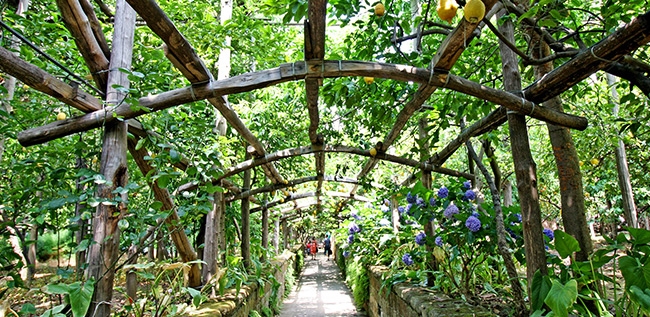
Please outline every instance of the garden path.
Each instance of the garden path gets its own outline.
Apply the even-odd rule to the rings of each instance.
[[[307,316],[366,316],[366,314],[360,311],[355,307],[352,295],[350,291],[344,282],[340,271],[332,256],[329,261],[320,251],[315,260],[311,260],[311,256],[306,256],[304,270],[295,289],[291,293],[285,300],[280,315],[282,317]]]

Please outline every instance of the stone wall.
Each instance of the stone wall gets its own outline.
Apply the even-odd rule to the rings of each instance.
[[[264,284],[264,292],[260,295],[258,283],[253,283],[242,286],[238,294],[235,289],[229,290],[223,296],[219,296],[216,301],[212,301],[202,304],[200,308],[191,312],[188,312],[188,316],[211,317],[248,317],[251,310],[255,310],[261,312],[263,308],[268,307],[271,300],[271,296],[277,296],[276,300],[280,302],[283,300],[285,288],[285,276],[288,271],[293,271],[295,259],[295,253],[285,250],[283,253],[271,261],[277,268],[273,275],[280,285],[277,292],[273,292],[273,283],[270,281]]]
[[[386,289],[382,289],[380,295],[382,280],[381,275],[387,268],[374,266],[368,269],[370,285],[369,288],[370,294],[370,298],[366,308],[368,315],[372,317],[384,317],[391,316],[407,317],[434,316],[441,317],[480,316],[494,316],[483,308],[472,306],[460,299],[452,299],[442,294],[434,293],[427,289],[406,283],[398,284],[393,286],[390,293],[387,294]]]

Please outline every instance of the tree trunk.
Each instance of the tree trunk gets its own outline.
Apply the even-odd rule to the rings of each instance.
[[[128,181],[127,158],[127,125],[125,121],[118,121],[105,126],[100,172],[108,182],[98,187],[98,197],[111,203],[109,204],[99,204],[94,216],[93,223],[94,244],[89,248],[89,264],[86,277],[95,279],[96,283],[92,301],[87,316],[104,317],[110,315],[115,269],[115,264],[118,259],[120,232],[117,222],[127,214],[126,197],[112,194],[117,187],[126,187]],[[116,5],[115,28],[113,43],[113,50],[109,69],[116,70],[109,72],[106,98],[107,103],[120,104],[126,95],[112,87],[116,85],[128,88],[129,82],[126,74],[117,70],[119,68],[131,69],[131,63],[135,22],[135,11],[122,0],[118,0]]]
[[[497,235],[497,244],[498,250],[503,259],[512,289],[513,296],[515,301],[515,307],[523,316],[526,309],[526,305],[524,301],[524,293],[519,278],[516,267],[511,255],[509,246],[506,238],[507,234],[505,227],[499,191],[497,186],[494,180],[489,173],[487,169],[476,154],[472,146],[470,141],[466,141],[468,154],[473,161],[475,161],[477,166],[484,176],[489,187],[492,197],[495,214],[495,219]],[[488,155],[488,159],[492,162],[496,161],[493,151],[486,148],[485,151]],[[493,169],[496,168],[495,174],[500,174],[497,166],[491,164]],[[486,142],[483,146],[488,147],[491,146]]]
[[[38,236],[38,225],[35,223],[30,226],[29,234],[27,240],[31,242],[27,248],[27,252],[26,256],[28,261],[27,272],[26,283],[28,287],[30,286],[35,274],[36,270],[36,265],[37,261],[36,256],[36,251]],[[58,260],[58,250],[54,253],[56,254]]]
[[[288,245],[289,236],[289,232],[288,223],[286,219],[282,219],[281,224],[282,228],[283,240],[282,246],[284,251],[285,250],[288,249],[289,243]]]
[[[627,161],[625,144],[620,136],[619,138],[615,153],[619,186],[621,191],[624,216],[628,226],[635,228],[638,228],[637,214],[635,201],[630,179],[630,175]],[[607,80],[611,90],[611,95],[614,106],[613,112],[614,117],[618,117],[619,107],[619,97],[616,88],[617,78],[607,73]]]
[[[503,205],[504,207],[508,207],[513,205],[513,201],[512,184],[509,180],[504,181],[503,190]]]
[[[576,261],[587,261],[593,248],[586,217],[585,210],[583,187],[578,157],[571,133],[567,128],[547,123],[552,148],[558,171],[562,209],[561,213],[565,231],[577,239],[581,250],[576,255]],[[543,43],[537,34],[531,31],[533,57],[537,59],[550,55],[550,49],[547,44]],[[536,79],[540,79],[553,70],[553,64],[551,62],[534,67]],[[563,108],[561,98],[557,96],[543,103],[544,106],[563,113]]]
[[[214,195],[214,200],[212,208],[208,213],[206,217],[205,233],[203,253],[203,260],[205,263],[202,269],[202,279],[206,284],[218,270],[217,260],[218,252],[218,219],[220,212],[219,195],[217,191]]]
[[[248,197],[241,199],[241,228],[242,232],[241,243],[241,254],[243,259],[243,263],[245,268],[250,268],[251,264],[250,243],[250,201]],[[242,192],[250,190],[251,182],[251,169],[247,169],[244,173],[243,180]],[[252,155],[247,152],[245,160],[251,159]]]
[[[521,210],[528,282],[530,286],[535,272],[540,271],[543,275],[547,274],[546,258],[541,221],[541,212],[538,199],[536,171],[536,165],[531,154],[525,116],[512,111],[508,111],[508,118],[511,146]],[[500,41],[500,51],[503,65],[504,89],[508,91],[521,91],[521,78],[518,70],[517,55]],[[512,21],[505,21],[498,29],[510,42],[514,43],[514,27]],[[505,11],[499,11],[499,17],[505,16]]]
[[[129,270],[126,274],[126,283],[127,303],[131,305],[137,300],[137,275],[135,270]],[[126,264],[133,264],[137,263],[137,258],[136,254],[139,248],[134,244],[129,247],[128,256],[128,260]]]

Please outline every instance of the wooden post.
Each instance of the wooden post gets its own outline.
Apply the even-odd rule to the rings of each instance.
[[[283,250],[287,249],[288,248],[289,232],[288,223],[286,219],[282,219],[281,224],[282,228],[283,240],[282,244]]]
[[[267,208],[263,208],[262,211],[262,247],[264,250],[268,250],[269,245],[269,209]],[[267,251],[264,251],[263,254],[261,261],[264,262],[266,261],[266,255]]]
[[[111,204],[99,204],[94,215],[93,224],[94,243],[89,250],[89,264],[87,274],[88,278],[94,278],[96,282],[92,301],[87,316],[106,317],[110,315],[115,269],[115,264],[118,259],[120,232],[117,222],[127,214],[126,197],[116,196],[113,192],[117,187],[126,187],[128,181],[127,162],[127,125],[125,121],[117,121],[106,125],[104,136],[100,172],[105,178],[108,183],[98,186],[98,196]],[[123,101],[125,94],[113,88],[114,84],[129,88],[127,74],[120,72],[118,68],[130,69],[131,65],[135,20],[135,12],[128,6],[124,0],[118,0],[116,5],[115,28],[113,43],[113,50],[109,69],[114,70],[109,72],[106,98],[107,103],[117,105]]]
[[[241,201],[241,222],[242,230],[241,251],[243,262],[245,268],[249,268],[251,264],[250,243],[250,202],[249,198],[243,198]],[[251,182],[251,169],[247,169],[244,173],[242,191],[246,191],[250,190]],[[248,151],[245,158],[249,160],[252,156]]]
[[[532,277],[538,269],[543,275],[547,274],[546,258],[541,223],[541,211],[538,199],[536,172],[536,166],[531,154],[525,116],[509,110],[508,115],[509,130],[514,164],[521,209],[527,272],[528,286],[532,285]],[[521,91],[521,81],[516,54],[501,41],[500,47],[505,90],[514,91]],[[514,42],[514,27],[512,21],[505,21],[498,29],[509,41]],[[500,11],[499,18],[503,15],[505,11]]]
[[[634,200],[634,196],[630,179],[630,175],[628,165],[625,145],[622,139],[619,138],[615,152],[616,162],[618,174],[618,181],[622,197],[622,202],[624,213],[624,217],[628,226],[635,228],[639,228],[637,217],[636,205]],[[613,114],[615,118],[618,117],[619,107],[619,97],[616,88],[617,78],[607,73],[607,80],[610,87],[612,101],[614,105]]]
[[[279,245],[280,227],[280,221],[279,217],[276,217],[274,221],[274,238],[273,243],[275,252],[278,254],[280,253],[280,248],[279,250],[280,244]]]

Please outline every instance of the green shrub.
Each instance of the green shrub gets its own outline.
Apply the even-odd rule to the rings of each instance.
[[[56,232],[46,232],[40,235],[37,240],[37,249],[36,254],[39,261],[46,261],[53,257],[57,256],[59,253],[69,251],[69,245],[73,242],[73,238],[71,232],[66,229]]]
[[[365,303],[369,300],[369,281],[367,269],[363,265],[356,257],[354,258],[347,258],[346,265],[346,282],[352,290],[353,295],[355,303],[358,307],[363,307]]]

